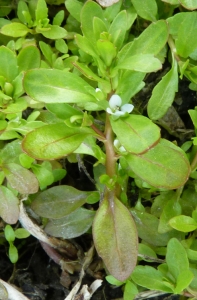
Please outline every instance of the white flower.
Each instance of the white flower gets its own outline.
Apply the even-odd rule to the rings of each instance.
[[[122,101],[122,100],[119,95],[113,94],[115,95],[112,95],[109,101],[109,106],[106,110],[108,113],[113,115],[117,117],[119,117],[125,115],[126,113],[130,113],[133,109],[135,107],[131,104],[125,104],[122,106],[121,107]]]
[[[127,151],[126,150],[124,147],[124,146],[121,145],[118,139],[115,139],[114,141],[114,145],[117,150],[122,153]]]

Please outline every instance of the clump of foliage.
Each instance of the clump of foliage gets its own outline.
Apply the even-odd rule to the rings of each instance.
[[[162,138],[160,127],[164,126],[172,134],[169,127],[163,124],[163,119],[169,112],[174,102],[179,83],[186,77],[191,90],[197,91],[197,40],[195,36],[197,24],[197,1],[177,0],[130,0],[120,1],[104,9],[97,3],[92,1],[66,0],[64,9],[49,17],[50,5],[43,0],[20,0],[15,7],[11,1],[1,1],[0,36],[0,182],[0,215],[6,224],[15,224],[20,216],[19,202],[25,198],[35,213],[44,220],[45,232],[52,236],[67,239],[72,239],[92,230],[94,243],[98,254],[102,259],[109,275],[106,280],[115,285],[124,285],[124,299],[132,299],[141,291],[146,289],[197,297],[197,244],[196,240],[197,218],[196,192],[197,164],[197,137],[185,139],[178,132],[174,135],[178,141]],[[66,161],[79,164],[87,172],[83,162],[89,157],[93,157],[94,191],[82,191],[68,185],[60,184],[66,176]],[[150,74],[161,76],[161,80],[156,84],[148,101],[141,106],[132,101],[145,89]],[[194,125],[194,133],[197,127],[197,109],[193,107],[188,112]],[[9,242],[15,239],[14,232],[10,227],[6,227],[5,234],[10,229],[13,237]]]

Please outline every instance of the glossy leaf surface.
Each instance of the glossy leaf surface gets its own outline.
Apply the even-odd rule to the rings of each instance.
[[[75,74],[55,69],[51,70],[43,69],[37,70],[31,70],[26,73],[24,80],[24,87],[28,95],[36,101],[40,101],[46,103],[81,103],[91,101],[95,102],[97,100],[88,92],[94,92],[94,89],[90,86],[85,81]]]
[[[44,160],[51,160],[65,156],[71,153],[78,148],[85,138],[89,135],[93,135],[92,130],[87,128],[71,128],[62,123],[54,124],[43,126],[27,134],[22,144],[23,149],[28,155],[37,159]]]
[[[155,187],[161,188],[174,189],[179,187],[183,185],[187,181],[190,171],[190,166],[188,161],[184,153],[181,149],[170,142],[166,140],[161,140],[157,145],[145,153],[140,155],[136,155],[128,154],[126,157],[128,163],[131,170],[143,180],[151,185]]]
[[[57,219],[64,217],[68,215],[81,206],[86,202],[86,198],[90,195],[90,192],[86,192],[80,191],[70,186],[63,185],[61,186],[56,186],[48,189],[40,193],[33,201],[31,206],[34,211],[40,216],[48,218]]]
[[[169,222],[170,226],[175,229],[184,232],[189,232],[193,231],[197,229],[197,222],[192,218],[188,216],[182,215],[178,215],[180,216],[176,216],[170,219]]]
[[[60,237],[65,239],[69,239],[77,237],[85,233],[91,227],[95,213],[95,212],[83,208],[79,208],[74,211],[66,216],[60,219],[54,220],[50,220],[47,224],[45,228],[45,230],[48,234],[56,237]]]
[[[160,136],[160,128],[147,118],[143,116],[137,115],[130,115],[124,118],[120,118],[117,120],[110,119],[111,124],[114,131],[120,143],[124,146],[127,151],[135,154],[139,154],[148,151],[152,147],[159,142]]]
[[[112,195],[109,195],[110,199],[105,198],[102,202],[96,214],[93,224],[93,236],[95,245],[98,253],[101,257],[110,273],[118,280],[123,281],[127,279],[130,275],[136,264],[137,258],[137,233],[135,225],[130,213],[122,203]]]

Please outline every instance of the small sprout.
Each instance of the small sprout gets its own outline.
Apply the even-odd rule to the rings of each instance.
[[[122,100],[119,95],[113,94],[109,101],[109,106],[106,111],[110,114],[116,117],[117,118],[121,116],[124,116],[132,111],[134,107],[132,104],[125,104],[121,106],[122,102]]]

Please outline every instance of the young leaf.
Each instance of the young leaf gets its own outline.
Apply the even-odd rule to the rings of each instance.
[[[185,271],[189,270],[189,262],[187,256],[186,250],[185,249],[180,242],[176,238],[172,238],[168,243],[167,247],[166,260],[168,267],[169,271],[173,276],[175,279],[176,281],[178,278],[180,273],[185,272]]]
[[[124,69],[137,71],[147,73],[156,71],[162,68],[161,62],[151,54],[135,54],[137,55],[133,55],[128,58],[123,59],[112,71],[113,72],[117,69]]]
[[[80,236],[86,232],[91,227],[95,214],[95,212],[80,207],[71,213],[64,217],[60,219],[54,220],[50,220],[47,224],[45,228],[45,232],[50,235],[57,237],[60,237],[64,239],[71,239]]]
[[[43,217],[55,219],[59,219],[66,216],[70,214],[81,206],[86,202],[86,198],[90,195],[91,192],[88,192],[80,191],[70,186],[63,185],[61,186],[56,186],[48,189],[42,192],[36,197],[32,203],[31,207],[38,215]]]
[[[194,33],[197,29],[197,21],[196,23],[197,17],[197,12],[192,12],[188,14],[187,14],[182,23],[180,24],[179,25],[178,36],[175,42],[176,47],[177,51],[178,54],[185,58],[189,56],[197,47],[197,41],[191,37],[193,37],[193,31]]]
[[[34,46],[29,46],[22,49],[17,57],[17,61],[19,69],[19,72],[24,71],[31,70],[29,69],[39,68],[40,66],[41,59],[39,49]]]
[[[156,146],[152,148],[144,154],[138,155],[128,154],[126,157],[129,167],[133,172],[143,180],[153,186],[159,188],[174,189],[179,187],[183,185],[187,180],[190,173],[190,166],[185,154],[181,149],[170,142],[162,139]]]
[[[120,12],[119,13],[115,18],[110,26],[109,30],[109,34],[111,34],[112,38],[112,43],[118,48],[116,49],[120,49],[124,41],[126,32],[127,30],[127,13],[125,10]]]
[[[13,229],[12,226],[8,225],[6,225],[5,228],[4,233],[5,237],[8,242],[14,242],[15,238],[15,234]]]
[[[64,28],[57,25],[50,25],[50,23],[47,27],[48,30],[43,30],[39,29],[39,32],[40,34],[41,32],[43,36],[49,39],[55,39],[53,40],[64,38],[67,36],[67,32]],[[38,30],[36,30],[37,31],[38,33]]]
[[[177,294],[181,294],[181,292],[189,286],[192,281],[194,277],[193,273],[191,273],[193,272],[189,270],[185,270],[181,272],[180,272],[177,278],[176,282],[176,286],[174,292]]]
[[[4,164],[3,163],[2,168],[8,181],[12,188],[17,190],[19,193],[24,194],[33,194],[37,192],[38,190],[38,182],[34,174],[28,170],[24,168],[18,164],[12,163],[8,163],[10,164]]]
[[[131,276],[132,280],[137,284],[151,290],[157,290],[164,291],[170,293],[172,293],[172,289],[166,285],[163,279],[163,274],[158,270],[157,270],[150,266],[137,266],[134,270]]]
[[[110,119],[111,125],[118,139],[122,146],[124,146],[127,151],[136,154],[144,153],[159,142],[160,136],[160,130],[158,126],[153,123],[147,118],[143,116],[139,115],[130,115],[125,118],[120,118],[117,120]]]
[[[178,215],[180,216],[176,216],[170,219],[169,222],[170,226],[175,229],[184,232],[189,232],[193,231],[197,229],[197,225],[196,221],[192,218],[188,216],[182,215]]]
[[[46,0],[38,0],[37,5],[36,12],[35,10],[36,21],[39,22],[39,20],[42,20],[47,18],[48,16],[48,10],[47,5],[45,1]]]
[[[168,29],[167,22],[163,20],[160,20],[154,23],[153,23],[149,26],[142,32],[140,36],[133,41],[125,45],[122,49],[118,54],[119,62],[120,63],[124,60],[131,57],[131,56],[139,54],[149,54],[156,55],[159,53],[166,43],[168,38]]]
[[[193,10],[197,9],[197,0],[180,0],[181,5],[185,7],[185,8],[189,10]]]
[[[16,37],[21,37],[25,36],[29,31],[30,33],[30,29],[26,26],[23,24],[16,22],[14,22],[3,26],[1,29],[1,34],[3,34],[7,36]]]
[[[71,153],[78,148],[85,138],[90,135],[94,135],[93,129],[85,128],[72,128],[68,127],[63,123],[59,123],[53,124],[43,126],[35,130],[28,133],[23,141],[22,146],[25,152],[30,156],[37,159],[44,160],[52,160],[58,158],[63,157]]]
[[[60,10],[55,16],[53,20],[53,25],[56,25],[61,26],[62,23],[64,19],[65,15],[65,14],[64,10]]]
[[[12,263],[16,263],[18,259],[18,251],[16,247],[11,243],[10,242],[9,249],[9,256],[10,260]]]
[[[127,279],[130,275],[136,264],[137,258],[137,233],[135,225],[130,213],[122,203],[113,195],[109,194],[108,197],[103,200],[98,210],[94,219],[93,226],[93,236],[95,245],[99,255],[103,260],[106,266],[110,273],[118,280],[123,281]]]
[[[94,89],[86,82],[81,78],[75,74],[55,69],[51,70],[41,69],[36,70],[36,69],[27,72],[24,79],[24,87],[29,96],[35,100],[46,103],[75,103],[92,102],[96,102],[96,97],[95,99],[89,92],[95,93]]]
[[[16,229],[14,233],[16,238],[21,239],[26,238],[30,236],[30,234],[26,229],[22,228],[17,228],[19,229]]]
[[[148,103],[148,105],[147,109],[149,118],[153,120],[157,120],[163,117],[166,113],[169,108],[172,104],[175,96],[175,94],[178,90],[178,79],[177,62],[174,60],[172,67],[172,68],[162,79],[155,87],[153,90],[152,95]]]
[[[11,190],[10,190],[6,187],[2,185],[0,187],[0,215],[3,220],[7,223],[10,224],[14,224],[18,221],[19,215],[19,201],[17,197],[13,194]]]
[[[155,0],[147,0],[145,1],[133,0],[131,1],[133,5],[136,10],[138,15],[146,20],[153,21],[154,23],[157,19],[157,4]]]
[[[83,4],[77,0],[66,0],[65,3],[66,8],[72,17],[74,17],[79,23],[80,21],[80,16],[81,10],[83,6]]]
[[[0,49],[0,76],[1,76],[5,77],[6,81],[10,82],[11,83],[14,78],[18,75],[18,69],[16,56],[13,51],[12,51],[8,48],[4,46],[1,46]]]

